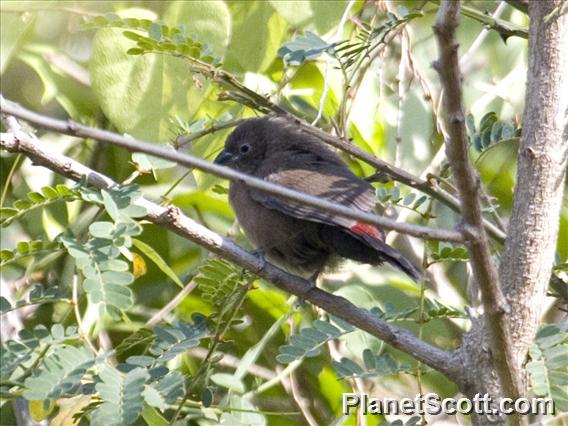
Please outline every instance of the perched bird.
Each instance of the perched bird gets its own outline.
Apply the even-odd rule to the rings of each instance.
[[[229,201],[243,230],[261,255],[284,269],[307,276],[314,280],[325,267],[334,265],[341,257],[373,265],[388,262],[416,280],[421,275],[417,268],[394,249],[385,243],[383,232],[373,226],[282,198],[251,188],[240,182],[230,182]],[[226,141],[224,149],[215,159],[215,163],[228,166],[244,173],[346,206],[366,212],[372,211],[376,201],[373,187],[367,182],[354,175],[344,162],[320,140],[299,130],[291,120],[281,116],[269,116],[247,120],[236,127]]]

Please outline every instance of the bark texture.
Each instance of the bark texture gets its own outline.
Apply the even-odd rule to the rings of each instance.
[[[565,173],[568,155],[568,131],[567,127],[568,93],[567,63],[568,41],[568,15],[561,13],[563,0],[544,0],[530,2],[529,14],[530,18],[529,60],[523,130],[518,162],[517,183],[514,194],[514,204],[504,251],[499,270],[500,290],[491,298],[496,304],[484,300],[485,311],[483,317],[473,321],[471,332],[466,335],[459,353],[468,377],[461,389],[467,395],[486,392],[494,396],[510,396],[511,387],[521,395],[527,394],[527,378],[523,368],[528,350],[533,341],[540,317],[556,246],[560,210],[565,184]],[[493,424],[498,423],[527,424],[529,419],[524,416],[505,417],[491,416],[474,416],[474,424]],[[492,318],[500,318],[499,311],[491,312],[491,305],[499,306],[499,292],[505,296],[506,328],[500,326],[496,329],[503,332],[503,336],[495,335],[496,328]],[[456,113],[449,119],[461,129],[461,118],[458,105],[448,108]],[[442,2],[440,16],[444,9],[456,7],[454,2]],[[502,372],[505,366],[511,369],[512,384]],[[447,78],[448,67],[441,66],[441,79]],[[466,202],[471,195],[460,191],[462,202]],[[472,266],[475,274],[477,268],[472,255]],[[506,336],[510,338],[500,342],[495,340]],[[502,343],[506,343],[506,350],[502,351]],[[484,289],[476,275],[483,294]],[[449,149],[448,154],[451,161],[452,153]],[[467,214],[463,217],[468,222]]]
[[[565,174],[568,156],[568,129],[567,125],[568,97],[568,14],[561,12],[564,0],[541,0],[529,2],[530,30],[526,98],[513,209],[499,272],[501,284],[510,306],[510,326],[516,363],[521,366],[525,361],[527,350],[533,342],[550,276],[557,240],[560,210],[565,186]]]
[[[508,321],[515,366],[523,372],[527,353],[534,339],[541,315],[541,309],[548,284],[557,240],[560,209],[563,195],[568,154],[567,112],[568,108],[568,65],[567,61],[568,43],[568,16],[558,14],[563,0],[530,1],[530,30],[526,98],[513,209],[508,230],[505,250],[500,263],[499,278],[509,309]],[[490,344],[484,319],[480,317],[480,321],[474,321],[460,351],[465,371],[469,371],[468,385],[461,390],[467,394],[478,392],[498,395],[502,393],[493,364],[496,348]],[[504,417],[476,416],[473,424],[492,424],[505,422]],[[524,374],[522,378],[523,394],[527,392],[528,378]],[[521,416],[511,420],[515,423],[527,423],[529,419]]]

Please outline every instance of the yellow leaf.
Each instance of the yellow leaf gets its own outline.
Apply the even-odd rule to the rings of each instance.
[[[137,278],[146,274],[147,270],[146,264],[144,260],[141,256],[136,253],[132,253],[133,257],[132,261],[133,269],[132,271],[135,278]]]
[[[47,406],[44,405],[44,400],[29,400],[29,406],[31,417],[36,421],[42,421],[48,418],[48,417],[52,412],[55,407],[55,404],[53,400],[49,400]]]

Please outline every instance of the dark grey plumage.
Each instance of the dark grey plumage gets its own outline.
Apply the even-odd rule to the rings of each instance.
[[[229,199],[241,226],[251,242],[275,264],[295,272],[316,276],[327,266],[334,263],[340,257],[374,265],[378,265],[385,261],[400,269],[413,278],[418,279],[421,273],[397,251],[385,243],[383,233],[375,227],[253,189],[239,182],[232,182],[229,191]],[[373,210],[375,203],[374,189],[370,184],[354,175],[341,158],[315,137],[301,132],[296,128],[293,122],[283,117],[273,116],[248,120],[236,128],[227,140],[224,149],[214,161],[219,164],[224,164],[242,172],[353,208],[368,212]]]

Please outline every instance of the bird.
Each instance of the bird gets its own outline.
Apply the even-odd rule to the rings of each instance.
[[[229,185],[229,202],[244,233],[255,247],[254,253],[288,271],[303,276],[314,282],[323,271],[335,268],[343,258],[376,266],[386,262],[401,270],[414,280],[420,280],[421,272],[397,250],[386,244],[384,232],[377,227],[249,187],[243,182],[236,180]],[[375,192],[372,185],[354,174],[343,160],[323,142],[313,135],[302,132],[296,121],[281,115],[270,115],[262,117],[247,119],[236,127],[227,138],[223,149],[215,159],[214,163],[227,166],[243,173],[345,206],[365,212],[373,212],[376,202]]]

